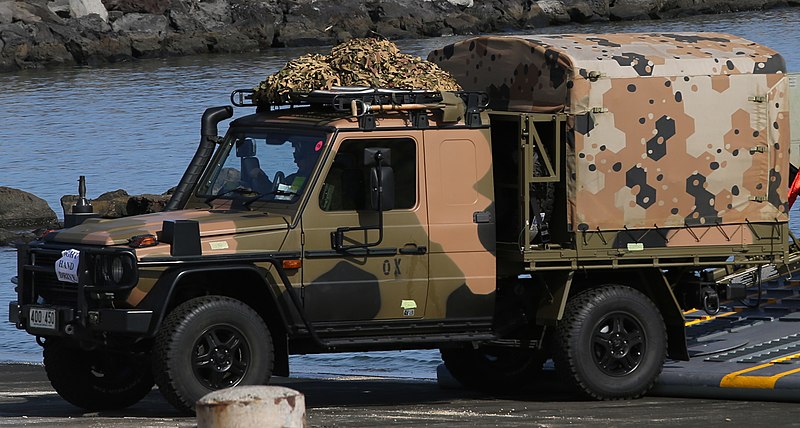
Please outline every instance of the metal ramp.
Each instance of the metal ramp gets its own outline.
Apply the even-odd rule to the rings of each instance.
[[[760,293],[752,292],[743,301],[725,302],[716,315],[707,315],[703,310],[685,312],[690,361],[668,361],[652,394],[666,396],[727,398],[785,401],[800,401],[800,279],[786,280],[777,275],[766,275],[770,280],[762,284]]]

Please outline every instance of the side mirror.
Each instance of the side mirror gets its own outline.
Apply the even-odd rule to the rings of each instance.
[[[387,148],[364,148],[364,166],[370,168],[369,174],[370,178],[370,200],[372,209],[378,211],[386,211],[394,209],[394,196],[395,190],[393,170],[391,167],[391,150]]]
[[[386,148],[364,148],[364,167],[369,169],[370,200],[372,208],[378,212],[378,222],[377,226],[340,227],[331,233],[331,247],[337,251],[346,251],[359,248],[366,249],[377,246],[382,242],[384,230],[383,225],[383,211],[394,209],[394,194],[395,190],[393,169],[390,165],[391,161],[391,150]],[[375,230],[379,233],[376,241],[359,244],[344,245],[346,232],[359,231],[370,231]]]
[[[395,195],[394,197],[395,189],[393,170],[392,167],[385,166],[381,167],[377,167],[370,168],[370,200],[372,209],[378,211],[386,211],[394,209]]]

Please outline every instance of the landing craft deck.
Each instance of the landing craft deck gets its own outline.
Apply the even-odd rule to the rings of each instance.
[[[777,279],[763,284],[760,300],[756,288],[751,289],[752,293],[743,301],[729,302],[721,307],[719,313],[709,316],[704,310],[686,312],[687,337],[691,361],[668,361],[653,392],[657,396],[697,396],[719,398],[734,398],[796,401],[800,399],[800,280]]]

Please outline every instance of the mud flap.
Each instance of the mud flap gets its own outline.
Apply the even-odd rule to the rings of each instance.
[[[536,322],[540,325],[553,325],[563,317],[565,307],[570,290],[574,273],[571,271],[554,271],[552,272],[544,272],[536,274],[535,277],[540,284],[545,287],[545,291],[539,303],[536,313]]]
[[[642,291],[650,297],[659,309],[664,320],[667,332],[668,344],[667,354],[669,358],[676,360],[689,361],[689,356],[686,338],[685,320],[681,309],[664,275],[658,269],[642,269],[638,271],[643,289]]]

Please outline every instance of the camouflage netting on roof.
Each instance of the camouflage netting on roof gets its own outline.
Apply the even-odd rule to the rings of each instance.
[[[461,90],[460,86],[450,74],[442,70],[436,65],[420,58],[400,52],[396,45],[389,41],[371,38],[350,40],[333,48],[330,55],[310,54],[291,60],[279,71],[269,76],[255,88],[255,101],[260,104],[270,102],[284,102],[289,92],[307,92],[320,89],[330,89],[335,86],[365,86],[370,87],[439,90]]]

